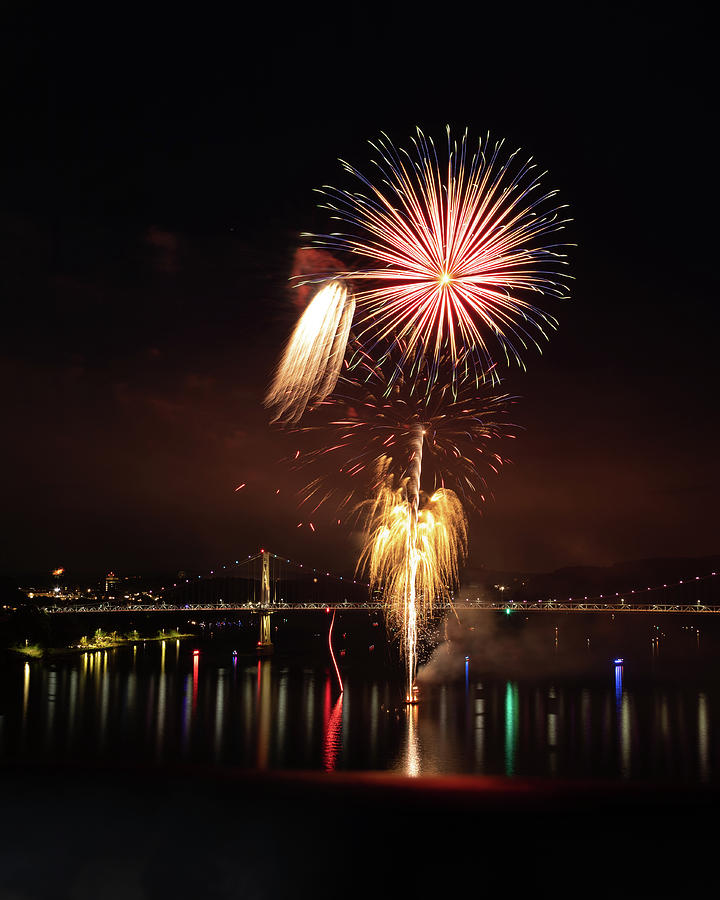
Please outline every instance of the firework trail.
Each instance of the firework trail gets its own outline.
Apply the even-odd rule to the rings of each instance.
[[[355,307],[354,301],[344,285],[337,281],[331,281],[317,292],[301,317],[289,341],[265,400],[265,406],[275,407],[274,421],[298,422],[309,403],[316,403],[326,398],[335,387],[343,361]]]

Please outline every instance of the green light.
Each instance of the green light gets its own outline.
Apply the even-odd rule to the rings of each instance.
[[[514,773],[519,729],[519,694],[517,684],[508,681],[506,685],[505,708],[505,774],[511,777]]]
[[[506,615],[510,615],[511,613],[511,609],[507,607],[505,611]]]

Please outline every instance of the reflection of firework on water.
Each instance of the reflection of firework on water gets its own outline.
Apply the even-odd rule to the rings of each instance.
[[[379,466],[384,483],[374,500],[368,503],[366,540],[359,566],[367,571],[372,585],[381,589],[390,624],[400,633],[407,674],[407,699],[411,700],[417,661],[418,630],[432,613],[434,600],[448,595],[457,580],[459,562],[464,559],[467,549],[467,532],[465,515],[457,495],[449,489],[438,489],[430,495],[423,494],[420,489],[422,434],[417,432],[418,448],[410,474],[398,484],[389,472],[389,460],[382,461]]]
[[[446,347],[454,360],[463,349],[471,351],[471,364],[481,376],[490,367],[492,354],[485,338],[492,334],[508,357],[522,364],[521,353],[556,323],[531,302],[539,295],[567,298],[564,244],[552,237],[567,223],[554,203],[555,191],[545,191],[532,159],[520,160],[519,150],[504,156],[502,142],[480,141],[476,150],[469,148],[467,130],[458,144],[447,131],[447,158],[441,163],[434,143],[418,129],[412,152],[397,147],[385,136],[372,145],[380,157],[373,161],[378,171],[377,183],[344,161],[345,170],[360,181],[360,192],[324,187],[325,205],[337,219],[351,227],[352,232],[313,236],[314,244],[345,253],[359,263],[336,275],[358,286],[354,296],[360,311],[360,338],[367,344],[385,338],[405,340],[409,355],[429,354],[435,361]]]
[[[343,361],[355,305],[345,286],[339,282],[331,281],[318,291],[302,315],[286,348],[265,401],[266,406],[275,407],[274,421],[298,422],[309,403],[316,403],[326,398],[334,389]]]
[[[487,487],[485,476],[489,470],[496,474],[504,460],[492,447],[500,437],[514,437],[513,426],[505,420],[513,397],[494,393],[473,379],[452,385],[452,364],[447,354],[432,368],[427,359],[419,360],[407,376],[401,374],[400,361],[406,352],[403,344],[376,364],[356,341],[351,346],[350,363],[340,377],[334,394],[316,409],[303,427],[304,431],[322,430],[332,436],[328,446],[305,454],[300,465],[327,468],[327,462],[339,461],[339,470],[347,479],[342,504],[351,500],[356,489],[375,494],[381,485],[377,479],[378,461],[384,457],[392,459],[391,472],[398,478],[403,477],[413,452],[412,443],[415,425],[421,424],[423,433],[423,472],[426,488],[450,487],[472,506],[478,507],[485,502]],[[318,477],[310,482],[302,494],[303,502],[311,502],[313,508],[331,496],[327,477]]]

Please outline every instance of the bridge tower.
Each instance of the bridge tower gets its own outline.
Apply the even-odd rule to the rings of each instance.
[[[271,638],[270,586],[270,552],[262,550],[262,557],[261,603],[260,616],[260,633],[257,648],[258,654],[263,656],[272,654],[274,649]]]

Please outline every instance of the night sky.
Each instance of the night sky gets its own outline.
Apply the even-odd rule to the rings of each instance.
[[[669,19],[650,4],[525,14],[518,7],[465,20],[461,8],[381,14],[361,4],[326,17],[312,5],[288,20],[278,7],[242,22],[199,12],[190,20],[117,19],[105,9],[93,19],[47,21],[16,15],[3,28],[2,301],[2,575],[44,572],[62,564],[72,574],[201,571],[265,548],[340,572],[353,568],[358,537],[329,510],[315,519],[316,531],[300,528],[295,496],[304,479],[281,462],[294,441],[269,428],[262,400],[270,375],[298,313],[297,295],[287,286],[303,231],[324,230],[327,224],[312,188],[345,183],[337,157],[368,169],[370,139],[385,131],[402,146],[418,125],[442,142],[445,125],[500,137],[534,155],[571,213],[573,300],[544,304],[561,323],[542,354],[527,352],[527,374],[509,368],[504,388],[522,398],[512,416],[525,430],[501,450],[513,460],[491,484],[495,496],[471,522],[471,564],[530,571],[659,556],[700,556],[717,552],[718,477],[717,240],[716,46],[702,7],[684,2]]]

